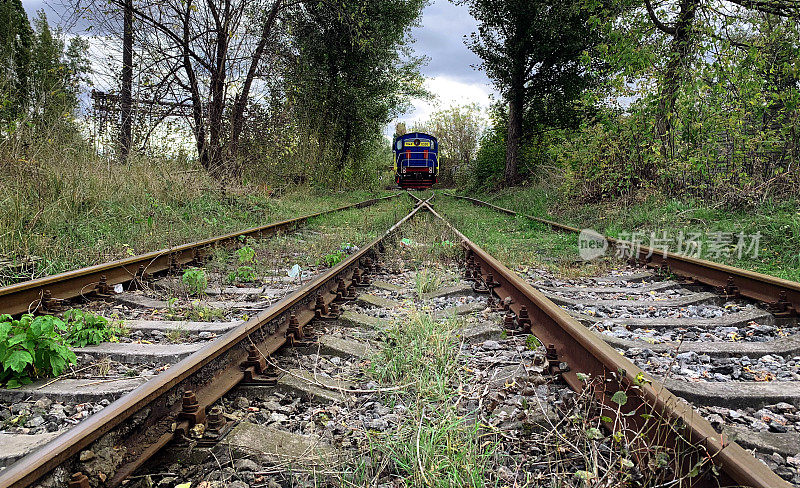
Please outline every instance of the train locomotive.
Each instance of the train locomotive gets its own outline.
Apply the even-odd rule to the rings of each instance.
[[[439,171],[438,152],[438,141],[434,136],[420,132],[412,132],[395,138],[393,142],[393,150],[395,158],[395,181],[402,189],[427,189],[436,183]]]

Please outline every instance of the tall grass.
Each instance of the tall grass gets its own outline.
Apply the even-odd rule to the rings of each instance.
[[[311,194],[303,187],[276,199],[269,187],[255,184],[222,187],[205,173],[194,160],[186,158],[168,158],[155,154],[134,156],[128,164],[123,165],[98,156],[92,147],[75,131],[54,131],[47,137],[18,135],[0,141],[0,261],[11,262],[0,268],[0,284],[41,276],[160,248],[272,221],[324,209],[365,198],[370,194],[366,191]],[[17,265],[30,256],[38,257],[35,267],[21,270]]]

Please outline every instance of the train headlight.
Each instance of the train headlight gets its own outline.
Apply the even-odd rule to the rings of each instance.
[[[434,172],[434,168],[432,167],[429,168],[429,173],[433,173]]]

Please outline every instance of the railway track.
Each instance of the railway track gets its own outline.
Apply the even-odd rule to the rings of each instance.
[[[593,331],[596,335],[679,396],[691,402],[716,430],[748,448],[759,452],[762,460],[794,485],[800,484],[800,477],[791,461],[800,451],[800,418],[797,414],[800,403],[800,346],[796,298],[800,284],[715,263],[645,248],[629,260],[630,269],[615,275],[570,280],[558,279],[541,270],[524,277],[545,296]],[[469,197],[454,197],[513,216],[522,215]],[[524,216],[561,231],[580,233],[579,229],[542,219]]]
[[[539,291],[465,237],[435,210],[430,200],[417,199],[414,209],[379,237],[327,271],[241,323],[235,324],[184,358],[0,473],[0,486],[29,486],[35,484],[81,487],[93,485],[114,486],[154,476],[147,463],[155,455],[191,442],[212,446],[222,440],[230,453],[235,438],[242,453],[253,439],[241,435],[244,428],[258,429],[258,415],[274,424],[291,423],[299,397],[343,402],[337,394],[369,395],[384,391],[374,385],[357,385],[319,379],[317,371],[353,374],[353,357],[364,359],[372,337],[341,330],[342,322],[373,328],[387,315],[379,310],[397,308],[396,296],[404,294],[403,279],[379,269],[382,251],[405,224],[421,211],[429,212],[459,238],[467,258],[461,281],[426,297],[418,296],[436,317],[438,307],[449,315],[481,313],[503,323],[504,332],[495,324],[473,324],[461,328],[466,343],[484,340],[471,348],[467,360],[472,369],[482,368],[478,380],[496,387],[487,406],[483,396],[463,394],[466,403],[500,414],[501,421],[521,414],[521,405],[537,398],[566,409],[575,404],[562,390],[567,386],[584,396],[589,392],[607,428],[623,437],[632,449],[646,440],[648,449],[637,461],[647,462],[661,445],[673,454],[662,467],[685,485],[777,487],[790,485],[663,387],[654,376],[660,372],[631,357],[646,370],[631,362],[552,300],[568,306],[582,300],[612,300],[608,296],[671,291],[672,283],[630,284],[631,276],[603,289],[565,291],[567,283],[537,283]],[[296,459],[289,446],[301,446],[304,454],[315,453],[312,458],[330,454],[329,445],[310,444],[279,429],[280,434],[258,432],[261,437],[285,436],[274,445],[281,459],[270,464],[287,467],[287,458]],[[205,474],[218,478],[246,471],[252,483],[268,486],[260,467],[242,462],[243,457],[229,460],[230,467]],[[373,413],[366,416],[370,429],[385,430],[375,402],[366,402]],[[497,385],[495,369],[475,366],[486,363],[496,367],[499,362],[525,374],[508,373]],[[542,408],[544,420],[554,428],[559,424],[553,408]],[[254,402],[247,395],[230,398],[231,390],[257,389]],[[541,352],[530,346],[531,333],[546,346]],[[543,383],[552,389],[541,398],[534,385]],[[460,297],[460,307],[446,307],[452,297]],[[373,285],[370,276],[384,280],[380,286]],[[265,394],[282,385],[285,392]],[[684,292],[674,292],[673,300],[681,300]],[[226,409],[240,412],[233,419]],[[305,422],[303,429],[315,430]],[[579,293],[595,293],[587,298]],[[129,282],[137,275],[128,273]]]

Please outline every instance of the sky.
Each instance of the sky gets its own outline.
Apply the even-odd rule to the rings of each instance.
[[[491,94],[497,95],[490,81],[482,71],[472,68],[480,63],[480,59],[468,49],[464,42],[464,36],[476,31],[476,22],[471,16],[466,6],[457,6],[447,0],[435,0],[424,9],[420,26],[413,29],[412,34],[416,41],[413,45],[415,53],[430,58],[428,64],[421,71],[427,78],[426,87],[437,97],[431,101],[416,99],[412,101],[414,108],[392,123],[389,133],[393,133],[394,123],[402,121],[410,128],[414,122],[427,120],[431,113],[439,107],[444,108],[457,104],[477,103],[485,109],[489,107]]]
[[[484,109],[490,105],[490,95],[497,95],[491,83],[483,72],[474,68],[481,61],[464,45],[464,36],[476,30],[476,24],[466,6],[456,6],[448,0],[433,0],[424,10],[420,25],[412,30],[412,35],[416,40],[413,46],[416,55],[423,55],[429,58],[428,64],[421,69],[427,79],[425,84],[429,91],[436,97],[432,100],[412,99],[413,108],[386,127],[386,135],[392,135],[396,122],[405,122],[409,129],[416,122],[426,121],[434,110],[457,104],[477,103]],[[22,0],[23,5],[31,19],[39,9],[43,9],[51,22],[57,22],[64,12],[58,1],[35,0]]]

